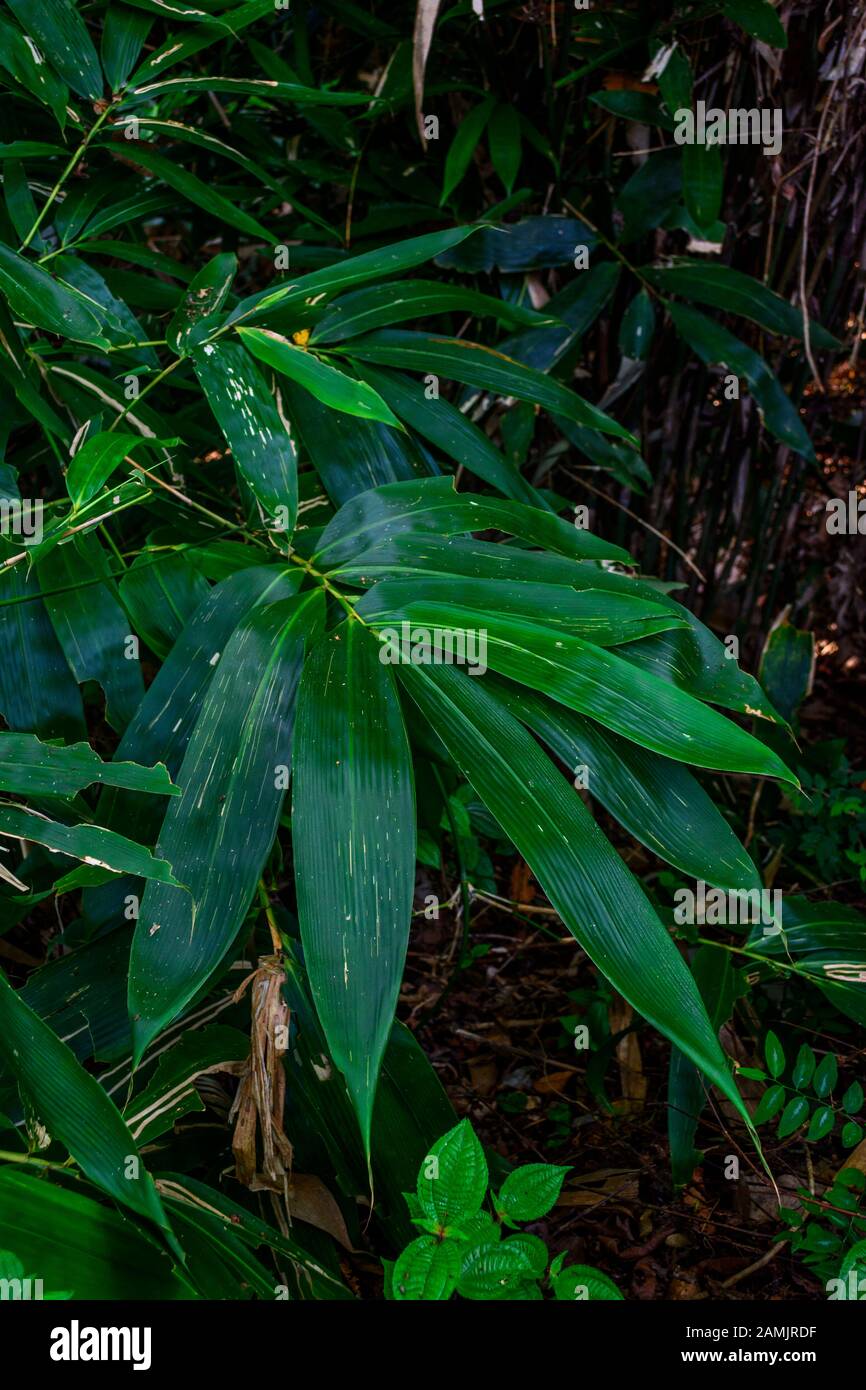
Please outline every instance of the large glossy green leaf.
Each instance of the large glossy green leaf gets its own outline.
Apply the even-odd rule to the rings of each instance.
[[[466,777],[527,862],[563,921],[598,967],[639,1013],[679,1046],[734,1103],[745,1118],[746,1113],[691,976],[674,945],[636,881],[592,819],[575,790],[559,774],[529,734],[479,682],[452,666],[406,666],[397,667],[401,680]]]
[[[66,1147],[83,1172],[114,1199],[170,1232],[170,1226],[153,1182],[117,1109],[96,1080],[78,1064],[72,1052],[26,1004],[0,973],[0,1051],[47,1132]]]
[[[579,591],[563,585],[495,580],[475,580],[471,587],[472,601],[479,611],[513,615],[533,621],[543,618],[545,626],[558,628],[601,646],[613,646],[638,639],[653,632],[684,624],[673,612],[644,598],[623,594],[607,594],[589,589]],[[415,601],[459,604],[469,597],[464,577],[425,576],[420,581],[418,577],[382,580],[357,606],[356,611],[369,622]]]
[[[143,442],[141,436],[118,432],[103,431],[89,437],[77,450],[70,461],[66,474],[67,490],[75,508],[80,507],[97,495],[120,464],[133,448]]]
[[[705,364],[722,364],[748,382],[767,428],[775,437],[810,460],[815,458],[814,449],[795,407],[762,357],[717,323],[685,305],[674,303],[667,306],[677,330]]]
[[[777,11],[768,0],[724,0],[723,9],[726,16],[737,24],[749,34],[767,44],[780,49],[787,48],[787,35]]]
[[[185,552],[143,550],[119,581],[119,591],[123,604],[131,619],[133,628],[159,657],[164,658],[209,592],[208,582]]]
[[[305,104],[329,106],[356,106],[370,102],[370,95],[363,93],[342,92],[264,79],[215,76],[195,77],[184,76],[175,78],[159,80],[132,88],[130,95],[134,97],[151,96],[158,91],[179,92],[184,95],[213,92],[232,95],[250,95],[266,99],[287,100]]]
[[[692,302],[704,304],[746,317],[769,331],[801,340],[804,334],[802,311],[774,292],[760,281],[729,266],[683,258],[666,265],[643,268],[644,277],[664,292],[673,292]],[[841,347],[839,341],[814,321],[810,325],[810,339],[815,347],[834,349]]]
[[[69,87],[80,96],[94,101],[102,95],[103,82],[99,59],[75,0],[51,0],[50,5],[41,0],[6,0],[9,6],[26,34],[31,36]]]
[[[566,633],[510,616],[480,612],[476,609],[418,600],[392,612],[387,620],[376,619],[377,627],[404,622],[428,629],[482,633],[486,643],[486,663],[493,669],[590,717],[627,739],[664,756],[703,767],[773,776],[796,783],[796,778],[775,753],[718,712],[675,687],[629,666],[616,652],[597,647]]]
[[[498,529],[573,558],[605,559],[629,562],[628,553],[546,511],[517,502],[465,492],[458,493],[451,478],[439,477],[414,482],[391,484],[359,495],[343,506],[321,535],[315,557],[318,567],[328,569],[346,562],[373,544],[384,544],[402,533],[432,532],[439,537],[479,530]]]
[[[238,331],[245,346],[258,358],[308,391],[327,407],[361,418],[396,425],[400,424],[387,405],[369,385],[346,374],[305,348],[297,345],[278,333],[265,329],[240,327]]]
[[[157,1033],[180,1012],[217,968],[239,932],[275,835],[289,768],[295,693],[302,663],[305,637],[321,618],[321,594],[316,592],[257,610],[238,628],[220,654],[177,779],[182,795],[170,803],[156,851],[168,857],[186,891],[151,883],[142,900],[130,963],[129,1006],[137,1061]]]
[[[698,781],[682,764],[661,757],[612,733],[594,720],[565,709],[540,694],[490,676],[484,682],[519,720],[540,736],[573,773],[581,769],[581,784],[641,843],[690,877],[730,890],[761,888],[761,881],[755,865],[729,825]]]
[[[68,88],[46,62],[43,53],[33,40],[29,43],[22,32],[14,24],[0,18],[0,65],[29,92],[51,109],[62,130],[67,118],[66,104],[68,97]]]
[[[555,379],[506,356],[494,349],[462,339],[434,336],[408,330],[384,329],[345,345],[346,354],[361,360],[441,376],[469,385],[530,401],[552,412],[636,444],[636,440],[628,430]]]
[[[273,393],[258,366],[238,343],[221,341],[197,347],[191,354],[196,374],[212,411],[232,452],[238,469],[274,529],[284,530],[289,538],[294,529],[297,512],[297,454],[290,424],[285,416],[279,391]]]
[[[301,681],[296,737],[293,797],[293,838],[299,921],[311,991],[332,1057],[345,1077],[355,1107],[366,1154],[370,1154],[372,1112],[381,1062],[391,1029],[407,946],[415,872],[415,813],[411,757],[392,671],[380,661],[379,643],[359,622],[349,621],[319,643],[310,656]]]

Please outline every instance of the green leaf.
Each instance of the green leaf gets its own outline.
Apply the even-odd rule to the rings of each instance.
[[[414,886],[415,856],[414,788],[408,743],[392,672],[380,662],[378,644],[358,623],[352,620],[315,646],[307,662],[300,685],[293,793],[293,841],[299,920],[311,990],[331,1055],[344,1076],[355,1106],[366,1153],[369,1157],[371,1118],[380,1064],[390,1031],[404,964]]]
[[[793,721],[802,702],[811,691],[815,664],[815,648],[814,635],[810,632],[798,629],[786,622],[778,622],[771,629],[764,646],[759,672],[762,685],[777,709],[789,723]]]
[[[705,364],[720,363],[747,380],[767,429],[778,439],[811,461],[815,459],[813,446],[794,406],[763,359],[720,325],[684,305],[668,304],[668,310],[676,328]]]
[[[495,104],[495,98],[489,95],[462,120],[446,155],[442,193],[440,199],[440,207],[445,203],[464,176]]]
[[[522,158],[520,116],[512,104],[499,102],[491,114],[488,126],[488,139],[491,161],[509,196],[513,189]]]
[[[832,1107],[821,1107],[813,1113],[807,1134],[807,1140],[815,1143],[832,1132],[835,1122],[835,1115]]]
[[[44,1283],[46,1299],[57,1290],[70,1290],[75,1299],[110,1300],[187,1300],[194,1296],[192,1288],[155,1241],[112,1206],[96,1201],[82,1182],[72,1190],[10,1165],[0,1168],[0,1246],[13,1245],[29,1269],[37,1270]]]
[[[117,1109],[96,1080],[79,1065],[71,1051],[23,1001],[0,972],[0,1052],[48,1133],[64,1145],[84,1173],[115,1200],[170,1233],[170,1226],[154,1184]]]
[[[612,1280],[600,1271],[592,1267],[584,1265],[574,1265],[560,1272],[552,1281],[557,1301],[621,1301],[623,1297]]]
[[[66,104],[68,99],[68,88],[45,61],[43,54],[33,41],[29,43],[17,27],[0,18],[0,66],[10,73],[14,79],[52,111],[61,129],[65,126],[67,118]]]
[[[122,5],[108,7],[105,13],[101,44],[101,60],[109,88],[113,94],[121,89],[132,71],[153,23],[152,19],[145,14]]]
[[[457,1225],[476,1216],[481,1209],[487,1189],[488,1169],[483,1150],[468,1119],[464,1119],[436,1142],[422,1162],[417,1181],[417,1195],[422,1211],[442,1228]]]
[[[143,896],[130,960],[129,1004],[137,1062],[156,1034],[180,1012],[220,964],[240,930],[275,835],[289,767],[295,691],[300,674],[305,638],[321,617],[321,594],[315,592],[255,610],[234,632],[223,651],[214,651],[215,670],[177,777],[183,795],[170,803],[158,842],[158,852],[167,856],[186,891],[152,883]]]
[[[39,266],[0,244],[0,290],[5,296],[13,313],[29,323],[62,337],[102,347],[109,346],[105,333],[105,312],[99,304],[71,287],[60,282]]]
[[[465,1298],[480,1301],[500,1300],[512,1297],[522,1284],[534,1275],[536,1267],[534,1255],[521,1243],[510,1240],[499,1242],[480,1242],[463,1253],[457,1291]]]
[[[75,509],[81,507],[100,492],[121,462],[143,441],[141,436],[118,432],[99,432],[85,440],[72,457],[66,472],[66,487]]]
[[[848,1148],[853,1148],[862,1141],[864,1132],[861,1126],[853,1121],[848,1121],[842,1129],[841,1140],[843,1147]]]
[[[172,782],[164,765],[160,763],[153,767],[144,767],[131,762],[104,762],[86,742],[64,747],[43,743],[32,734],[0,732],[0,791],[29,795],[70,797],[87,786],[99,784],[164,795],[179,795],[179,790]]]
[[[273,245],[277,239],[275,234],[221,193],[210,183],[206,183],[166,156],[158,153],[145,141],[124,141],[111,148],[116,157],[127,159],[131,157],[158,179],[193,204],[213,216],[220,222],[236,228],[256,241],[264,240],[267,245]]]
[[[387,329],[378,331],[346,345],[346,354],[364,361],[399,367],[404,370],[438,374],[467,385],[530,401],[554,413],[636,444],[634,436],[621,425],[556,380],[491,348],[461,339],[431,336],[409,330]]]
[[[482,430],[446,399],[428,396],[424,386],[401,373],[373,369],[365,365],[359,372],[373,386],[396,414],[417,434],[430,441],[436,448],[507,497],[535,506],[544,506],[544,498],[508,461]]]
[[[131,618],[133,627],[160,658],[164,658],[211,589],[206,580],[199,572],[186,552],[143,550],[120,580],[118,588],[124,607]]]
[[[6,0],[26,35],[30,35],[43,50],[53,66],[69,87],[79,95],[93,101],[101,97],[103,88],[102,74],[97,54],[74,0],[51,0],[50,5],[41,0]]]
[[[814,1052],[808,1044],[802,1044],[798,1052],[792,1072],[792,1083],[796,1090],[804,1090],[811,1082],[816,1066],[817,1060]]]
[[[804,1122],[809,1115],[810,1107],[809,1102],[805,1097],[795,1096],[786,1105],[781,1117],[777,1130],[777,1138],[784,1139],[794,1133]]]
[[[712,227],[717,220],[721,209],[724,169],[720,146],[695,143],[684,145],[682,149],[682,172],[683,190],[686,206],[698,227],[702,229]]]
[[[771,1029],[767,1034],[764,1045],[764,1054],[768,1069],[772,1077],[776,1079],[783,1074],[786,1064],[785,1054],[779,1039]]]
[[[546,1215],[556,1203],[564,1180],[571,1168],[540,1163],[520,1166],[508,1175],[496,1199],[497,1208],[502,1211],[513,1221],[535,1221]]]
[[[310,351],[293,343],[281,335],[270,330],[254,328],[238,328],[239,333],[245,346],[259,359],[299,384],[326,406],[363,419],[378,421],[399,427],[399,423],[387,405],[369,385],[345,374]]]
[[[378,544],[385,544],[404,532],[431,532],[440,537],[495,528],[575,559],[587,558],[628,562],[630,556],[624,551],[540,508],[468,492],[458,493],[451,477],[435,477],[412,482],[390,484],[359,494],[344,505],[322,533],[315,555],[316,565],[328,571]]]
[[[835,1088],[838,1078],[838,1068],[835,1054],[831,1052],[826,1054],[815,1071],[812,1084],[815,1095],[822,1099],[828,1096]]]
[[[804,335],[802,312],[758,280],[729,266],[681,258],[663,266],[645,267],[642,273],[654,285],[666,293],[675,293],[692,302],[704,304],[745,317],[771,332],[801,340]],[[813,320],[810,325],[810,337],[813,347],[839,349],[839,341]]]
[[[130,98],[152,97],[155,92],[171,92],[185,96],[211,92],[233,95],[250,95],[265,99],[294,101],[300,104],[328,106],[355,106],[369,103],[371,99],[368,93],[339,92],[331,90],[263,79],[234,78],[218,76],[192,77],[185,75],[181,77],[159,80],[132,87],[129,93]]]
[[[594,822],[574,789],[563,779],[527,732],[476,680],[451,666],[398,666],[398,672],[421,711],[506,834],[529,865],[561,919],[609,980],[642,1015],[687,1053],[744,1114],[744,1108],[693,981],[678,952],[638,884]]]
[[[309,344],[316,346],[341,342],[376,328],[422,317],[457,311],[479,317],[491,316],[505,323],[530,326],[552,322],[551,318],[535,310],[462,287],[432,281],[419,280],[372,286],[357,290],[342,297],[329,307],[312,332]]]
[[[855,1115],[860,1111],[864,1103],[864,1091],[860,1081],[853,1081],[844,1094],[841,1102],[843,1110],[849,1115]]]
[[[724,0],[723,9],[725,16],[736,23],[748,34],[771,46],[781,49],[787,48],[787,35],[776,10],[767,0]]]
[[[153,856],[149,850],[124,836],[98,825],[82,824],[67,826],[33,810],[12,804],[0,803],[0,835],[34,841],[57,853],[74,857],[117,873],[128,873],[166,884],[177,885],[178,881],[172,874],[170,862]]]
[[[633,298],[622,318],[619,334],[619,349],[625,357],[635,360],[645,360],[649,353],[655,326],[655,312],[652,301],[646,291],[642,289]]]
[[[756,1126],[765,1123],[779,1113],[785,1100],[785,1088],[777,1084],[770,1087],[764,1092],[754,1113],[753,1120]]]
[[[774,752],[713,709],[654,676],[637,671],[612,650],[599,648],[566,633],[507,615],[481,613],[473,609],[419,600],[389,614],[388,625],[404,622],[454,633],[483,633],[486,664],[499,673],[539,691],[605,725],[627,739],[664,756],[701,767],[768,775],[792,782],[793,776]]]
[[[126,727],[141,702],[144,692],[140,661],[128,644],[129,623],[118,599],[114,583],[108,575],[105,555],[94,533],[82,533],[44,553],[37,566],[46,608],[71,670],[80,684],[92,680],[98,682],[106,696],[106,718],[113,727],[121,731]]]
[[[192,353],[192,361],[201,387],[235,460],[238,470],[274,530],[284,531],[288,540],[294,531],[298,506],[297,453],[290,425],[284,414],[279,390],[273,393],[257,365],[238,343],[221,341],[197,347]]]
[[[401,273],[433,259],[464,241],[479,229],[474,226],[464,226],[437,233],[429,233],[347,258],[327,267],[306,274],[294,283],[262,291],[240,302],[228,317],[227,323],[258,318],[272,309],[288,307],[292,305],[317,303],[325,295],[331,296],[348,286],[379,279],[392,279]]]
[[[641,843],[690,877],[732,890],[758,890],[762,883],[752,860],[706,791],[683,765],[658,756],[609,731],[595,721],[557,705],[540,694],[488,675],[485,681],[520,720],[542,738],[573,774],[580,768],[582,785]],[[537,607],[549,617],[552,603]],[[432,580],[427,581],[429,596],[435,597]]]
[[[456,1285],[461,1263],[460,1247],[454,1242],[439,1240],[431,1235],[423,1235],[412,1242],[397,1259],[392,1272],[392,1297],[398,1301],[444,1301],[449,1299]]]
[[[192,280],[183,299],[169,325],[166,335],[167,342],[180,356],[189,353],[209,331],[209,327],[228,296],[237,268],[237,258],[233,253],[228,252],[215,255]]]

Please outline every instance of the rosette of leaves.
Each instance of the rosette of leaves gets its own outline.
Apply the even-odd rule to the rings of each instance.
[[[520,1230],[518,1225],[541,1220],[556,1204],[568,1167],[534,1163],[513,1169],[497,1193],[488,1193],[489,1173],[484,1151],[468,1119],[463,1120],[435,1143],[421,1165],[415,1194],[405,1194],[414,1225],[424,1232],[407,1246],[393,1266],[386,1266],[386,1294],[396,1301],[447,1301],[454,1293],[474,1301],[541,1300],[545,1288],[558,1300],[621,1299],[621,1295],[607,1275],[588,1266],[566,1266],[564,1253],[551,1260],[545,1242],[534,1234]]]

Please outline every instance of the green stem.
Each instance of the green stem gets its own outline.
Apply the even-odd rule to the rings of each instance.
[[[87,133],[79,147],[73,154],[62,172],[33,224],[19,248],[19,253],[26,249],[38,231],[47,214],[73,170],[83,157],[91,141],[113,110],[113,101],[105,109]]]

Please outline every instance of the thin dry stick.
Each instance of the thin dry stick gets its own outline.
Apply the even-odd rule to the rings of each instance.
[[[620,509],[675,551],[702,582],[707,583],[704,575],[690,557],[667,536],[635,513],[631,509],[594,486],[578,474],[565,470],[568,476],[611,504]]]

